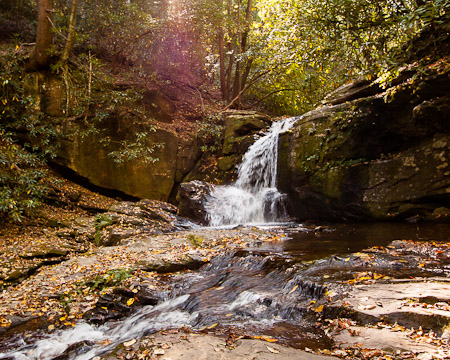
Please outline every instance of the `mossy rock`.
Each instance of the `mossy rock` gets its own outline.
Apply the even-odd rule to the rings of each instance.
[[[349,85],[350,93],[341,92],[326,106],[318,108],[306,114],[286,133],[281,135],[279,144],[278,187],[290,196],[290,213],[299,219],[352,220],[372,219],[381,220],[402,219],[417,215],[421,218],[432,218],[435,209],[447,206],[450,190],[450,155],[449,151],[450,130],[448,126],[450,90],[449,70],[444,74],[420,75],[420,81],[398,84],[375,95],[369,91],[369,97],[353,98],[364,93]],[[345,103],[341,99],[352,99]],[[441,219],[448,218],[442,214]]]
[[[230,155],[232,156],[227,156],[219,158],[218,161],[217,165],[220,171],[227,171],[234,170],[240,162],[241,160],[241,156],[235,155]]]

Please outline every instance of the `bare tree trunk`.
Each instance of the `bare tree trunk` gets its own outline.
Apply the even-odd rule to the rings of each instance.
[[[61,57],[61,62],[66,64],[68,60],[72,49],[75,35],[76,16],[78,0],[72,0],[72,5],[69,22],[68,35],[66,44],[63,53]]]
[[[229,56],[229,60],[227,69],[226,74],[226,99],[225,99],[227,102],[230,101],[230,95],[232,76],[232,71],[234,64],[234,60],[233,47],[231,42],[228,42],[227,45]]]
[[[49,50],[52,44],[53,39],[52,28],[52,14],[53,0],[38,0],[38,20],[36,38],[36,44],[31,53],[29,59],[27,66],[27,70],[35,70],[48,67],[50,58],[49,54]]]
[[[228,92],[226,81],[225,64],[225,59],[224,38],[223,28],[221,24],[218,32],[218,39],[219,55],[220,81],[222,97],[222,100],[227,101],[229,97]]]
[[[252,63],[251,61],[246,64],[240,58],[236,64],[235,76],[233,90],[233,97],[239,97],[235,103],[237,108],[239,109],[242,107],[241,102],[241,95],[244,88],[246,79],[247,79],[250,69],[248,65]],[[250,29],[250,25],[252,6],[252,0],[248,0],[246,9],[245,18],[245,24],[243,32],[240,29],[240,17],[239,20],[239,51],[241,56],[247,49],[247,44],[248,36]],[[247,65],[243,75],[242,72],[245,64]]]

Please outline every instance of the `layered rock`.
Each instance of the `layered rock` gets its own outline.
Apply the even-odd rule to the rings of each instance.
[[[228,111],[223,114],[224,118],[224,141],[222,151],[222,156],[218,161],[218,166],[221,171],[233,171],[240,162],[242,157],[255,140],[255,134],[264,129],[270,126],[271,119],[267,116],[253,111]]]
[[[448,123],[450,116],[450,67],[443,62],[430,68],[426,74],[408,73],[408,77],[384,90],[375,83],[359,82],[339,89],[325,100],[323,106],[304,115],[289,132],[281,136],[280,143],[279,176],[279,188],[290,196],[290,213],[300,219],[372,219],[383,220],[415,216],[430,218],[450,207],[450,127]]]

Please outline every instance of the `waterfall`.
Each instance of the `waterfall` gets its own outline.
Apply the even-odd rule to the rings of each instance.
[[[288,130],[300,118],[294,117],[274,122],[268,131],[249,148],[238,168],[238,176],[236,182],[229,186],[216,186],[212,192],[209,201],[205,206],[210,220],[210,226],[223,226],[239,224],[265,223],[276,222],[286,216],[285,201],[285,194],[280,193],[277,189],[277,174],[278,142],[279,134]]]

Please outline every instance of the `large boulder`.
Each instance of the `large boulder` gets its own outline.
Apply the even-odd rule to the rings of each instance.
[[[450,200],[450,67],[442,63],[428,70],[427,74],[413,73],[383,90],[378,85],[361,82],[355,85],[347,85],[328,97],[322,106],[306,114],[286,133],[281,136],[279,152],[279,187],[290,197],[290,213],[300,219],[350,220],[373,219],[382,220],[415,217],[431,218],[437,209],[448,207]]]
[[[182,183],[177,196],[178,206],[178,215],[188,218],[202,225],[207,225],[209,222],[205,206],[213,188],[212,184],[196,180],[186,183]]]
[[[157,161],[153,162],[139,157],[131,159],[127,159],[119,163],[109,154],[123,152],[121,142],[126,141],[132,142],[136,132],[135,123],[125,116],[112,116],[98,126],[100,131],[84,135],[85,130],[79,124],[72,121],[63,121],[61,128],[62,137],[56,160],[59,164],[72,170],[77,174],[87,179],[90,183],[104,188],[118,190],[126,194],[140,198],[144,198],[167,201],[175,182],[177,157],[179,142],[177,135],[169,131],[161,129],[154,131],[148,126],[144,124],[140,125],[140,131],[148,134],[144,146],[155,150],[149,155]]]

